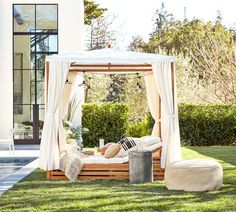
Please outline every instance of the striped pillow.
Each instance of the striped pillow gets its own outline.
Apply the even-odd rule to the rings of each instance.
[[[122,144],[121,145],[121,148],[117,155],[117,156],[122,157],[123,157],[127,156],[129,151],[134,151],[138,149],[137,144],[137,138],[132,138],[129,137],[121,139],[118,143]]]

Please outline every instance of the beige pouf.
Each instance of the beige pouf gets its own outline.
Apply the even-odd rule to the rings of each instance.
[[[192,160],[185,160],[174,162],[169,165],[168,166],[165,171],[165,181],[166,185],[169,190],[174,190],[195,191],[208,191],[217,189],[221,188],[223,180],[223,171],[221,166],[218,162],[211,160],[197,159]]]

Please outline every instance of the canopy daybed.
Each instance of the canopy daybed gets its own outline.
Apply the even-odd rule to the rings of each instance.
[[[40,150],[40,168],[47,171],[47,175],[48,179],[65,179],[63,172],[59,171],[60,167],[60,152],[65,151],[65,138],[63,128],[62,119],[66,109],[66,104],[68,104],[68,94],[65,87],[65,80],[69,77],[75,85],[75,74],[88,72],[93,73],[144,73],[146,88],[147,98],[150,111],[155,121],[152,135],[161,137],[162,145],[152,149],[154,162],[154,179],[163,179],[164,175],[164,168],[171,162],[176,161],[181,159],[180,139],[179,130],[177,101],[175,79],[175,71],[174,58],[169,56],[116,50],[112,49],[101,49],[103,50],[85,51],[75,55],[55,55],[46,57],[45,84],[46,112]],[[84,166],[81,173],[77,179],[128,179],[129,175],[128,164],[128,158],[118,161],[113,160],[100,162],[96,159],[88,159],[84,161]]]

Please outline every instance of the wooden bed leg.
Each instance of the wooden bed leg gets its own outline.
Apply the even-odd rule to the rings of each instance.
[[[47,179],[50,180],[51,180],[51,171],[47,171]]]

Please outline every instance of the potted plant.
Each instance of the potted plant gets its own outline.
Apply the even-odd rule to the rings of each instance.
[[[82,144],[83,142],[82,135],[87,132],[90,131],[86,128],[81,127],[83,126],[79,126],[75,127],[70,124],[67,121],[67,128],[66,126],[67,134],[67,140],[66,138],[67,144],[76,145],[78,146],[81,151],[83,148],[83,144]]]
[[[64,125],[65,130],[66,128],[67,137],[66,142],[67,140],[67,144],[77,145],[81,151],[83,147],[82,142],[83,144],[82,134],[83,134],[89,131],[87,128],[83,128],[81,125],[77,126],[73,126],[72,123],[73,118],[76,111],[81,101],[76,98],[76,94],[71,100],[69,103],[67,113],[63,121]]]

